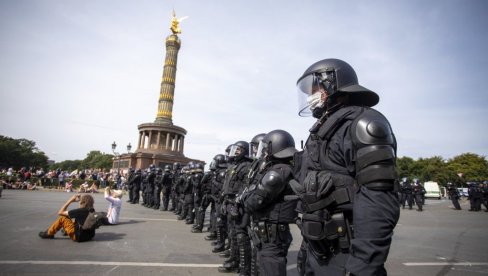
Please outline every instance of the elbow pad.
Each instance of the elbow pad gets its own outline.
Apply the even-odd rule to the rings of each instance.
[[[273,170],[270,170],[264,175],[259,184],[258,187],[259,190],[265,193],[265,197],[269,197],[273,198],[280,194],[285,188],[287,183],[286,183],[281,174]]]

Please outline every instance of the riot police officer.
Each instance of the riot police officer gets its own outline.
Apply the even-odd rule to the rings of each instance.
[[[194,220],[193,206],[194,202],[193,191],[193,187],[191,179],[192,178],[191,171],[194,167],[194,164],[191,160],[187,165],[183,167],[183,172],[184,174],[183,179],[183,183],[180,187],[180,204],[182,205],[182,209],[181,213],[178,217],[178,220],[185,220],[187,224],[191,224],[187,222]]]
[[[202,189],[201,184],[203,176],[203,165],[200,163],[195,163],[191,172],[191,181],[193,197],[193,207],[190,211],[191,215],[187,223],[188,224],[194,224],[193,228],[194,230],[197,226],[198,225],[193,223],[195,223],[195,218],[200,207],[203,195],[202,193]],[[202,221],[202,225],[203,227],[203,223]]]
[[[247,187],[253,187],[257,186],[259,180],[262,178],[263,174],[262,165],[264,161],[260,152],[259,157],[258,156],[258,152],[259,146],[261,142],[266,135],[266,133],[261,133],[256,135],[251,139],[250,146],[250,156],[252,157],[253,161],[250,167],[248,175],[248,180]],[[257,261],[257,250],[255,242],[250,239],[251,251],[250,276],[255,276],[259,275],[259,265]],[[251,222],[248,225],[248,232],[252,233]]]
[[[225,177],[222,193],[224,197],[223,208],[225,208],[227,215],[227,221],[228,233],[230,244],[230,256],[226,260],[222,266],[218,268],[219,272],[231,272],[238,271],[239,267],[239,244],[242,245],[249,241],[247,234],[247,230],[246,226],[241,225],[242,221],[242,215],[239,211],[239,207],[236,201],[237,195],[244,189],[249,168],[251,161],[249,157],[249,143],[245,141],[238,141],[231,146],[229,157],[230,164]]]
[[[259,170],[257,184],[252,184],[243,195],[245,209],[250,213],[252,218],[251,231],[253,243],[257,250],[257,258],[260,275],[286,275],[286,261],[288,250],[292,240],[289,223],[294,222],[297,215],[296,210],[297,201],[286,201],[284,196],[294,194],[288,183],[293,177],[292,161],[294,153],[296,152],[294,139],[289,133],[283,130],[273,130],[264,136],[258,148],[258,159],[262,153],[263,155],[262,161]]]
[[[468,184],[468,198],[470,202],[470,207],[469,211],[480,211],[481,209],[481,203],[482,195],[481,190],[478,186],[478,183],[474,182]]]
[[[299,182],[291,181],[293,188],[302,201],[300,219],[303,238],[307,240],[308,248],[305,269],[305,275],[387,275],[384,266],[388,255],[394,228],[399,218],[399,206],[397,194],[396,155],[396,141],[389,123],[383,115],[370,107],[378,104],[379,98],[376,93],[358,84],[357,74],[350,65],[340,59],[324,59],[311,65],[298,80],[297,85],[299,93],[303,100],[298,114],[303,115],[311,114],[318,119],[312,127],[303,152],[296,155],[300,171],[296,176]]]
[[[221,232],[218,228],[217,223],[217,218],[220,217],[220,196],[224,180],[227,167],[225,156],[221,154],[217,154],[213,159],[210,165],[210,169],[213,173],[210,185],[210,192],[208,196],[211,207],[210,216],[210,223],[209,230],[210,234],[205,237],[206,240],[216,240],[217,238],[220,243]],[[222,244],[225,243],[225,236],[222,242]]]
[[[420,180],[414,180],[414,183],[412,187],[412,193],[415,199],[416,204],[418,208],[417,207],[417,211],[423,211],[423,200],[424,190],[419,181]]]
[[[170,198],[172,191],[173,175],[171,172],[171,165],[165,165],[164,170],[162,184],[163,201],[163,205],[161,209],[161,211],[167,211],[168,209]]]
[[[133,201],[133,196],[132,192],[134,184],[133,181],[133,179],[136,177],[134,168],[130,167],[132,168],[129,168],[127,182],[127,188],[129,196],[129,200],[128,198],[127,202],[130,203]]]
[[[141,171],[142,170],[138,169],[135,172],[134,176],[133,178],[129,180],[132,184],[132,188],[130,192],[131,196],[132,194],[132,199],[131,204],[138,204],[139,202],[140,193],[142,180]]]
[[[144,190],[143,193],[144,197],[144,201],[143,206],[150,208],[152,208],[154,203],[153,202],[153,194],[155,182],[154,181],[156,176],[155,171],[156,169],[154,164],[151,164],[147,170],[147,173],[143,181]]]
[[[406,202],[408,205],[409,210],[411,210],[413,205],[413,189],[411,183],[407,180],[409,179],[404,179],[406,180],[402,183],[401,190],[402,196],[401,201],[402,209],[406,208],[405,207]]]
[[[202,231],[205,219],[205,214],[208,207],[213,202],[211,192],[212,180],[214,176],[216,168],[213,161],[210,165],[210,171],[206,171],[203,175],[201,182],[200,193],[201,191],[201,199],[200,206],[196,207],[195,205],[196,213],[196,222],[191,232],[194,233],[201,233]],[[215,212],[214,207],[214,204],[211,208],[211,213]]]
[[[461,208],[459,202],[460,195],[459,192],[455,186],[450,182],[447,185],[447,191],[450,198],[455,209],[457,210],[461,210]]]
[[[178,162],[174,162],[172,168],[172,176],[173,176],[172,180],[171,201],[171,206],[170,211],[172,211],[176,214],[178,214],[179,208],[178,209],[179,201],[179,194],[178,185],[180,181],[181,177],[181,164]]]
[[[161,197],[161,193],[163,185],[163,173],[162,169],[158,167],[156,170],[156,175],[154,181],[154,186],[152,200],[153,198],[153,204],[152,208],[156,210],[158,210],[160,207]]]

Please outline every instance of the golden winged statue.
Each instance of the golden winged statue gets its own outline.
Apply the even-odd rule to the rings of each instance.
[[[188,16],[184,16],[184,17],[178,19],[174,10],[173,9],[173,14],[171,23],[171,27],[170,28],[174,35],[179,34],[181,33],[181,29],[179,27],[179,23],[181,23],[184,19],[188,18]]]

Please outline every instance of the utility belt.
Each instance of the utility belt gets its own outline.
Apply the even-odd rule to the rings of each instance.
[[[345,217],[343,213],[337,213],[330,216],[328,212],[323,210],[311,214],[309,213],[299,214],[297,222],[303,237],[307,242],[313,254],[320,260],[324,260],[328,259],[333,255],[340,253],[348,253],[349,251],[351,239],[353,238],[353,227]]]
[[[230,195],[225,195],[220,205],[221,211],[221,215],[223,216],[227,216],[227,213],[231,213],[232,217],[236,215],[237,205],[235,199],[235,194],[234,196]]]
[[[290,231],[289,225],[281,223],[271,223],[263,221],[258,221],[260,222],[255,222],[251,223],[251,226],[248,231],[253,243],[253,245],[260,249],[263,243],[285,242],[282,238],[287,237],[283,234]]]

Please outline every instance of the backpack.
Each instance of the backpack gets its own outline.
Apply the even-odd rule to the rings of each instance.
[[[99,228],[103,223],[102,223],[104,216],[104,215],[98,212],[92,211],[94,212],[89,212],[88,216],[86,217],[85,221],[81,227],[82,230],[94,230]]]

